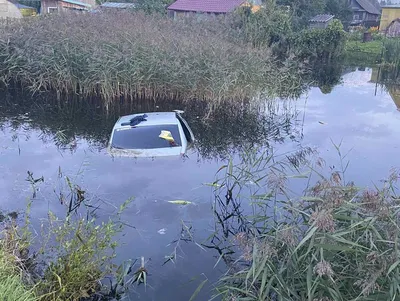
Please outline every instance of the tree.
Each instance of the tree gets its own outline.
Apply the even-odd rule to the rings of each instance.
[[[289,6],[292,14],[293,26],[297,29],[307,27],[309,19],[316,15],[324,12],[327,0],[277,0],[277,4],[280,5]]]
[[[352,13],[349,1],[347,0],[277,0],[277,3],[281,5],[289,6],[292,12],[292,16],[294,28],[303,28],[307,26],[309,20],[316,15],[324,13],[336,15],[334,16],[345,24],[351,20]]]
[[[340,20],[345,24],[351,21],[352,17],[352,12],[350,4],[348,0],[327,0],[325,8],[325,12],[334,15],[335,17],[336,18]]]
[[[136,9],[139,10],[143,11],[146,13],[150,14],[155,13],[159,13],[164,14],[168,5],[175,1],[173,0],[138,0],[134,3],[136,4]]]

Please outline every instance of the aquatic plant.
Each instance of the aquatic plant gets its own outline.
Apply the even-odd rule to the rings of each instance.
[[[331,169],[329,173],[323,171],[324,162],[316,157],[311,161],[305,156],[296,155],[290,159],[274,160],[272,154],[248,154],[245,162],[235,165],[231,163],[222,169],[223,174],[215,181],[217,227],[213,245],[230,269],[221,279],[215,293],[224,300],[357,300],[398,300],[400,292],[399,240],[400,236],[398,208],[399,201],[395,186],[399,174],[395,170],[381,188],[361,189],[345,179],[345,173],[349,163],[345,161],[346,155],[340,153],[339,169]],[[288,189],[288,183],[298,177],[306,179],[304,194],[298,195]]]
[[[299,87],[299,68],[276,61],[268,48],[255,48],[225,33],[233,31],[222,21],[199,22],[194,20],[179,22],[158,16],[126,12],[104,12],[99,14],[49,16],[5,24],[0,27],[0,77],[4,83],[16,82],[34,92],[52,90],[57,91],[59,95],[76,94],[87,96],[97,95],[108,102],[122,98],[160,98],[185,100],[200,99],[211,101],[248,99],[260,92],[272,96],[283,94],[288,95]]]
[[[121,221],[120,216],[130,202],[129,200],[120,205],[117,212],[101,223],[93,215],[93,207],[82,197],[84,193],[69,177],[65,176],[66,186],[70,195],[59,192],[60,200],[66,200],[62,205],[66,205],[67,214],[66,218],[59,218],[51,212],[48,213],[48,220],[42,223],[40,235],[33,238],[29,215],[31,203],[29,203],[25,212],[25,220],[22,227],[15,213],[3,217],[5,228],[1,233],[0,240],[0,287],[5,289],[0,292],[0,296],[12,288],[18,293],[21,299],[12,299],[16,294],[10,294],[11,299],[1,298],[1,300],[28,300],[59,301],[72,300],[100,300],[100,298],[119,298],[128,289],[128,285],[136,281],[132,271],[115,267],[113,261],[117,244],[115,237],[122,229],[127,224]],[[43,179],[36,180],[32,172],[28,172],[28,179],[35,192]],[[142,268],[139,281],[142,281],[144,276],[147,272],[142,263]],[[112,279],[110,288],[101,282],[107,278]],[[59,178],[65,177],[59,170]],[[135,261],[128,267],[133,268]],[[5,280],[4,275],[11,276]],[[79,209],[84,205],[85,210]]]
[[[41,300],[47,300],[51,301],[60,300],[78,300],[81,298],[89,297],[97,292],[101,289],[100,282],[109,272],[111,259],[114,257],[114,251],[117,243],[112,240],[117,230],[115,224],[111,221],[97,225],[94,219],[88,220],[81,218],[74,220],[69,217],[64,220],[57,219],[54,215],[50,215],[47,241],[55,240],[57,243],[47,255],[49,264],[44,273],[43,279],[38,285],[36,291]]]

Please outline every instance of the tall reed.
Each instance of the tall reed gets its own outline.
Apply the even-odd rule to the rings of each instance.
[[[384,47],[383,51],[383,55],[382,59],[384,64],[393,67],[400,69],[400,39],[398,38],[392,38],[390,39],[385,39],[383,42],[383,47]]]
[[[3,25],[0,30],[0,78],[6,83],[14,81],[33,91],[55,90],[62,94],[78,93],[84,96],[97,95],[109,101],[120,97],[145,98],[203,99],[213,101],[248,99],[261,91],[274,96],[281,93],[288,94],[300,85],[297,68],[276,62],[268,48],[257,49],[225,34],[230,30],[219,21],[197,22],[176,22],[167,18],[128,12],[104,13],[77,15],[73,14],[48,16]]]
[[[340,157],[339,168],[332,169],[329,173],[323,171],[324,162],[317,158],[305,174],[304,164],[307,157],[300,153],[280,160],[272,153],[259,154],[252,152],[245,155],[242,162],[236,165],[231,163],[220,169],[219,173],[227,172],[214,183],[217,199],[216,204],[217,236],[212,240],[230,269],[217,286],[216,296],[222,296],[222,300],[283,300],[287,301],[400,300],[400,259],[399,199],[395,185],[398,178],[398,172],[393,172],[381,188],[361,189],[345,179],[345,172],[348,165],[337,146]],[[287,189],[292,178],[307,178],[304,196]]]

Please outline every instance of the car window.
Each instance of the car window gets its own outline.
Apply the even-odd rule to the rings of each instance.
[[[128,127],[126,127],[114,130],[111,147],[115,148],[124,149],[147,149],[160,148],[177,147],[181,146],[181,140],[178,125],[158,125],[156,126]],[[171,132],[171,134],[175,141],[174,145],[172,145],[166,140],[159,137],[162,131],[167,131]]]

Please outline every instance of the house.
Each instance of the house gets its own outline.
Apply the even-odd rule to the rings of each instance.
[[[389,26],[391,27],[390,31],[392,32],[399,31],[400,29],[395,29],[398,28],[398,21],[400,18],[400,4],[395,4],[397,5],[387,5],[382,7],[382,13],[379,30],[383,32],[387,30]]]
[[[379,20],[381,13],[379,9],[373,4],[368,0],[351,0],[351,7],[353,14],[352,20],[350,24],[351,26],[362,25],[367,27],[378,26],[379,24]]]
[[[327,28],[329,24],[333,21],[334,17],[334,15],[324,14],[320,14],[322,15],[317,15],[311,19],[309,21],[309,28],[316,28],[323,29]]]
[[[100,5],[101,10],[102,9],[131,9],[135,8],[135,4],[133,3],[128,3],[110,2],[106,2]]]
[[[388,37],[400,37],[400,18],[394,20],[386,27],[385,34]]]
[[[80,1],[76,0],[41,0],[41,14],[45,14],[65,12],[72,11],[87,11],[91,9],[91,8],[95,6],[95,0],[84,0]]]
[[[6,0],[0,0],[0,18],[4,19],[5,18],[22,18],[22,16],[21,12],[17,6],[16,4]]]
[[[261,6],[261,0],[254,1],[242,0],[177,0],[168,7],[168,15],[171,17],[176,18],[180,16],[186,16],[194,14],[204,14],[214,16],[229,13],[240,7],[244,7],[246,6],[251,7],[253,13],[259,10]]]

